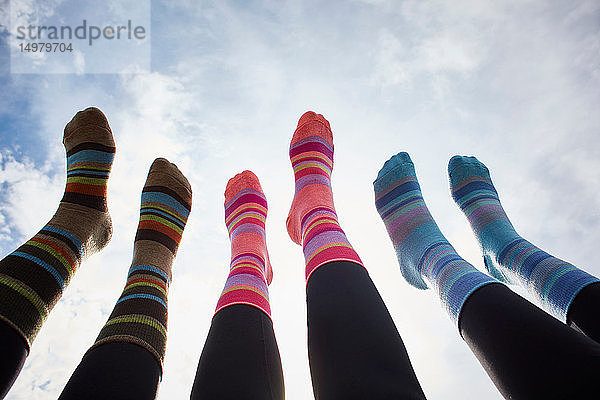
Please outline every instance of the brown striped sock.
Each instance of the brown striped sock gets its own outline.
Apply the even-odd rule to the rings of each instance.
[[[191,207],[192,194],[190,185],[184,176],[175,165],[162,158],[158,158],[152,163],[141,197],[140,218],[134,246],[134,254],[124,290],[107,322],[101,331],[95,343],[90,350],[105,343],[114,342],[129,342],[143,347],[153,354],[162,366],[166,345],[167,317],[167,294],[171,276],[171,269]]]
[[[89,108],[77,113],[65,127],[63,141],[67,156],[67,177],[64,195],[54,216],[34,237],[0,261],[0,319],[19,332],[30,346],[50,311],[57,302],[84,258],[101,250],[108,242],[112,233],[112,225],[106,202],[107,183],[115,152],[114,140],[107,119],[98,108]]]

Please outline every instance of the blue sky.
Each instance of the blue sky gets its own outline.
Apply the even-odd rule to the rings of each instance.
[[[187,175],[194,189],[194,206],[176,262],[169,300],[169,335],[164,377],[158,399],[185,398],[189,394],[197,362],[228,268],[229,244],[223,220],[223,192],[228,178],[247,168],[258,174],[269,202],[267,236],[275,277],[270,289],[275,328],[282,356],[288,400],[312,398],[306,350],[306,331],[302,251],[287,238],[285,220],[293,192],[292,172],[286,152],[299,115],[311,108],[331,120],[336,148],[333,187],[341,224],[369,270],[399,329],[428,399],[501,398],[441,308],[435,294],[414,289],[402,279],[390,241],[374,207],[372,181],[387,158],[400,151],[408,151],[414,162],[426,201],[439,226],[461,255],[481,269],[482,259],[467,222],[450,197],[446,167],[453,154],[475,155],[488,165],[502,201],[517,230],[540,247],[598,276],[600,266],[594,263],[598,239],[600,166],[600,22],[600,4],[595,1],[385,1],[152,1],[152,71],[138,74],[9,74],[7,41],[8,0],[0,2],[0,256],[36,232],[51,216],[63,192],[65,163],[61,131],[76,111],[94,104],[108,116],[117,142],[117,154],[109,186],[109,207],[116,230],[110,245],[83,266],[44,326],[8,399],[55,399],[106,319],[122,289],[138,218],[139,194],[150,163],[157,155],[169,158]],[[43,1],[47,13],[61,6],[64,0]],[[41,1],[19,0],[36,9]]]

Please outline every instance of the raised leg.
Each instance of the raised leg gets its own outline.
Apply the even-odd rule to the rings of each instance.
[[[334,206],[330,178],[333,165],[333,140],[329,122],[321,115],[309,111],[301,117],[290,146],[290,157],[294,171],[296,188],[294,198],[287,222],[288,233],[294,242],[302,245],[306,265],[309,356],[314,394],[318,400],[339,399],[421,399],[425,398],[401,338],[388,311],[357,253],[353,249],[340,225]]]
[[[84,259],[101,250],[108,242],[112,234],[112,225],[106,202],[106,186],[115,152],[113,136],[105,116],[95,107],[77,113],[65,127],[63,140],[67,158],[67,175],[65,192],[56,212],[49,222],[31,239],[0,261],[0,366],[0,399],[5,396],[19,373],[32,343],[50,312]],[[20,336],[20,342],[14,335]]]
[[[128,272],[126,285],[107,322],[101,330],[96,341],[85,355],[61,394],[60,399],[154,399],[162,373],[162,365],[166,349],[168,288],[172,277],[172,267],[191,207],[191,188],[187,180],[174,164],[159,157],[151,166],[141,196],[140,218],[134,244],[134,256]]]
[[[412,284],[420,288],[433,287],[452,320],[456,323],[460,333],[501,393],[507,398],[521,399],[542,398],[546,399],[583,398],[597,390],[598,385],[592,377],[599,366],[600,345],[570,328],[514,293],[500,282],[478,271],[457,254],[440,231],[425,204],[410,157],[405,153],[400,153],[387,161],[375,182],[376,205],[390,235],[404,276]]]
[[[192,400],[213,399],[283,400],[285,396],[282,366],[270,316],[270,308],[268,288],[273,276],[266,245],[265,224],[267,213],[267,202],[257,177],[251,171],[245,171],[230,179],[225,190],[225,220],[231,241],[231,255],[230,272],[225,283],[198,366],[191,396]]]
[[[565,261],[552,256],[534,245],[519,235],[508,218],[500,202],[498,194],[492,182],[487,167],[474,157],[453,156],[449,163],[450,184],[453,198],[467,217],[483,251],[485,264],[489,272],[498,279],[522,285],[536,298],[541,307],[562,321],[567,322],[570,308],[578,294],[587,286],[600,281],[595,277]],[[577,302],[579,311],[573,313],[578,328],[596,340],[600,337],[595,314],[582,311],[584,307],[600,310],[599,297],[588,294]]]

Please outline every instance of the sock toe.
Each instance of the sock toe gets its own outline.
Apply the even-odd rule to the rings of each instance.
[[[247,170],[237,174],[229,180],[226,186],[225,193],[225,204],[229,203],[241,190],[249,188],[257,191],[264,195],[260,182],[257,176],[251,171]]]
[[[163,186],[171,189],[177,194],[182,202],[191,207],[192,197],[192,189],[190,183],[176,165],[163,158],[156,158],[150,167],[145,187],[152,186]]]
[[[159,157],[154,160],[150,167],[149,173],[150,172],[159,172],[168,173],[171,168],[171,164],[167,159]]]
[[[333,146],[333,134],[329,122],[323,116],[312,111],[308,111],[299,118],[298,124],[291,141],[291,145],[310,136],[318,136],[324,139],[329,145]]]
[[[318,114],[313,111],[306,111],[300,118],[297,127],[299,127],[304,124],[311,121],[317,121],[323,124],[330,130],[331,130],[330,124],[328,120],[324,118],[323,114]]]
[[[410,163],[412,165],[414,170],[414,165],[408,153],[406,152],[401,152],[395,155],[394,155],[389,159],[385,162],[383,166],[379,172],[377,179],[392,171],[400,167],[411,167],[404,164]]]
[[[227,182],[227,186],[225,188],[225,208],[227,213],[227,207],[236,197],[242,190],[251,189],[260,193],[264,199],[266,206],[266,199],[258,178],[252,171],[245,170],[236,175]],[[264,243],[264,253],[263,257],[265,265],[265,277],[268,286],[273,279],[273,269],[271,266],[271,262],[269,259],[269,253],[266,248],[266,243]],[[253,238],[251,243],[253,243],[250,247],[254,247],[257,243]]]
[[[449,161],[448,170],[451,186],[455,186],[456,185],[466,178],[472,176],[479,176],[490,179],[489,170],[483,163],[473,156],[464,156],[454,155]]]
[[[107,119],[101,110],[95,107],[89,107],[84,110],[77,112],[70,122],[65,126],[63,140],[67,152],[82,143],[89,142],[97,143],[103,146],[115,148],[113,135]]]
[[[378,192],[388,187],[392,182],[397,180],[401,177],[406,176],[416,176],[414,165],[408,153],[406,152],[400,152],[386,161],[381,169],[378,173],[376,180],[374,182],[375,191]]]
[[[449,161],[448,170],[450,171],[456,168],[461,167],[482,167],[487,169],[484,164],[480,161],[474,156],[466,156],[454,155]]]
[[[93,107],[89,107],[85,109],[78,111],[72,119],[68,125],[72,125],[75,129],[79,125],[97,125],[106,128],[110,130],[107,118],[103,112],[99,108]]]

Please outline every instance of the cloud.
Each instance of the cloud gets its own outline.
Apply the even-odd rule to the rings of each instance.
[[[15,240],[22,240],[36,232],[39,228],[39,220],[50,219],[55,209],[48,208],[48,204],[57,204],[62,194],[62,188],[64,184],[64,177],[60,174],[54,173],[50,165],[46,164],[39,167],[26,157],[19,160],[12,150],[5,149],[0,152],[0,187],[4,189],[0,195],[0,213],[3,222],[1,231]]]

